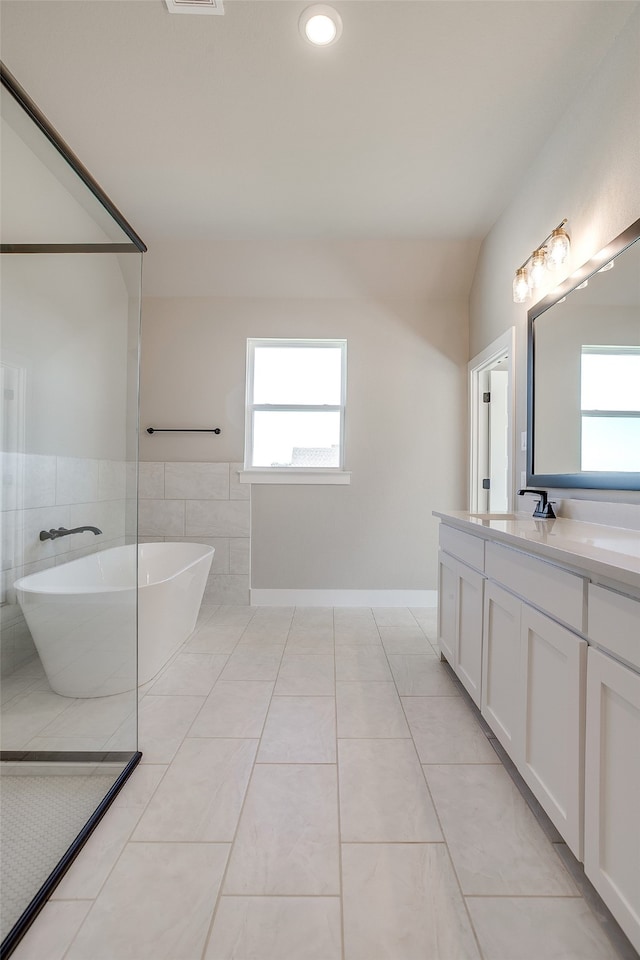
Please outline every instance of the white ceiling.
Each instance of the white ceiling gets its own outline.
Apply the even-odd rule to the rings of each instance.
[[[171,16],[159,0],[1,0],[2,59],[146,242],[235,238],[481,238],[513,195],[535,156],[577,96],[638,3],[607,0],[334,0],[344,22],[342,40],[328,48],[313,48],[299,37],[297,21],[305,0],[225,0],[225,16]]]

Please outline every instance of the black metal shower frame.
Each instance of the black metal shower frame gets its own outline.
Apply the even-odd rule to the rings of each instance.
[[[97,243],[24,244],[6,243],[0,244],[0,254],[73,254],[96,253],[124,254],[147,252],[147,247],[97,182],[4,64],[0,60],[0,81],[3,88],[13,97],[128,238],[131,242]],[[9,957],[50,896],[142,757],[142,752],[137,751],[85,753],[55,753],[48,751],[0,751],[0,761],[58,761],[63,762],[122,763],[126,764],[112,786],[51,873],[13,926],[0,945],[0,960]]]

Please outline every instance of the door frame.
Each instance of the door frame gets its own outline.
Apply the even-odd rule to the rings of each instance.
[[[483,432],[480,415],[482,408],[482,375],[486,373],[504,357],[507,374],[507,451],[508,457],[507,480],[507,512],[513,511],[514,493],[515,433],[515,328],[513,325],[468,363],[469,415],[469,512],[479,512],[479,491],[482,478],[480,477],[482,461],[481,450]]]

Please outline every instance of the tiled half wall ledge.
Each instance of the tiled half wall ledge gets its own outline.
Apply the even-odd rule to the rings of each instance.
[[[241,463],[183,462],[142,462],[139,466],[139,542],[182,541],[205,543],[216,548],[203,602],[223,604],[249,604],[250,546],[250,486],[239,484],[238,471],[243,468]]]

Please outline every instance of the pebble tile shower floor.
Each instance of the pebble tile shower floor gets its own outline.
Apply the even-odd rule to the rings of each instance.
[[[93,774],[63,775],[11,775],[4,771],[0,777],[0,845],[3,881],[0,887],[0,940],[6,936],[76,837],[83,824],[88,820],[114,783],[116,777]]]
[[[196,630],[160,676],[140,692],[140,746],[144,758],[14,954],[15,960],[546,960],[627,960],[634,955],[626,942],[583,895],[579,877],[566,866],[502,764],[479,719],[435,648],[435,610],[205,607]]]

